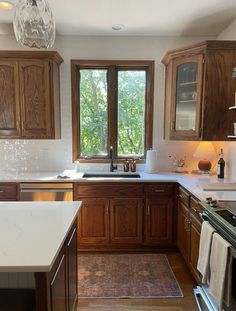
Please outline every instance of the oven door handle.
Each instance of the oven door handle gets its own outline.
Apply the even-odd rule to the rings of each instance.
[[[198,296],[199,295],[201,295],[201,293],[199,289],[200,288],[195,288],[193,289],[196,305],[197,303],[197,311],[203,311],[199,303]]]
[[[197,306],[198,309],[196,310],[201,311],[216,311],[216,310],[211,303],[210,303],[203,290],[199,285],[197,288],[194,288],[194,295]],[[201,297],[204,303],[204,308],[202,308],[199,302],[198,296],[202,296]]]

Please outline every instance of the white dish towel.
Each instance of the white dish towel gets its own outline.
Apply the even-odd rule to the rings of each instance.
[[[209,264],[211,248],[212,241],[212,237],[215,230],[207,221],[204,221],[202,225],[200,240],[199,253],[197,268],[201,274],[202,276],[202,284],[206,284],[208,279],[209,273]]]
[[[209,293],[215,298],[219,305],[219,310],[222,310],[223,300],[224,295],[225,291],[225,285],[227,266],[230,261],[229,259],[230,253],[230,247],[232,246],[217,233],[214,233],[212,243],[210,258],[210,272]]]

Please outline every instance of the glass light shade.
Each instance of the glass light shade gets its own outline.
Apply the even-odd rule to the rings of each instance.
[[[16,39],[20,44],[34,48],[49,48],[53,46],[55,39],[55,23],[51,9],[47,1],[45,0],[19,0],[16,6],[15,11],[13,22],[14,31]]]

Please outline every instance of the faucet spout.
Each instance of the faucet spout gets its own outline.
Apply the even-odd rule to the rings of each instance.
[[[114,165],[113,162],[113,146],[110,146],[110,151],[109,155],[110,159],[110,172],[115,172],[113,171],[117,169],[117,165]]]

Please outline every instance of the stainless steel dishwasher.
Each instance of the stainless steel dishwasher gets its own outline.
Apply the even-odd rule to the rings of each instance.
[[[20,201],[73,201],[73,184],[71,183],[50,183],[46,182],[48,183],[21,183],[20,186]]]

